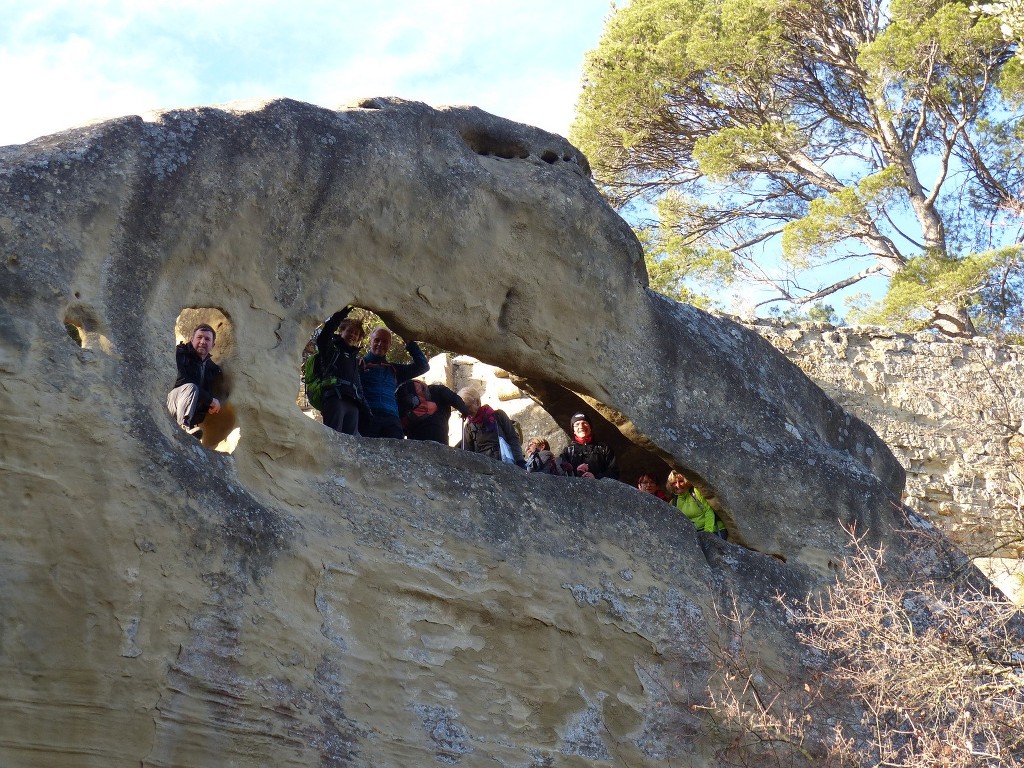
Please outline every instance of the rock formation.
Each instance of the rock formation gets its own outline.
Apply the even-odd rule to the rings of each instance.
[[[755,622],[750,633],[774,676],[798,684],[809,672],[776,594],[799,596],[827,581],[855,526],[875,543],[891,542],[906,522],[898,503],[904,472],[884,444],[754,332],[649,292],[639,243],[591,185],[586,160],[564,139],[469,108],[439,109],[395,99],[375,99],[337,111],[284,100],[252,108],[209,108],[127,117],[0,149],[0,338],[3,535],[0,539],[0,764],[23,766],[312,766],[717,764],[714,732],[699,709],[719,649],[735,642],[719,608],[732,605]],[[497,364],[521,377],[559,420],[583,403],[605,417],[598,428],[695,474],[724,508],[734,544],[694,533],[670,507],[623,484],[541,477],[441,446],[337,436],[303,415],[294,403],[301,351],[314,325],[346,302],[376,310],[400,333]],[[220,437],[238,429],[233,453],[212,452],[176,428],[162,405],[172,380],[176,322],[187,329],[196,317],[219,328],[215,357],[226,371],[230,407],[207,426]],[[904,547],[905,568],[921,566]],[[930,550],[921,562],[945,563]]]
[[[785,325],[763,320],[751,326],[794,362],[841,406],[862,418],[885,440],[907,472],[904,504],[947,531],[967,553],[1024,557],[1022,506],[1024,502],[1024,349],[1011,345],[1000,345],[985,339],[952,339],[928,333],[910,335],[869,328],[834,327],[826,324]]]

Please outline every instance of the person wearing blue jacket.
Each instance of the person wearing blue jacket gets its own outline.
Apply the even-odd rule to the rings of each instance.
[[[373,330],[369,340],[369,351],[360,362],[360,378],[364,399],[372,412],[372,416],[360,415],[359,431],[363,437],[387,437],[400,439],[404,437],[396,395],[396,390],[399,385],[429,371],[429,363],[416,342],[407,342],[406,349],[412,358],[412,363],[391,363],[386,358],[392,342],[392,333],[384,327]]]

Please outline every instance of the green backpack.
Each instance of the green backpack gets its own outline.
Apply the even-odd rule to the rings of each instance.
[[[316,349],[304,360],[301,371],[301,376],[304,386],[305,395],[310,405],[317,410],[321,410],[323,394],[325,390],[337,384],[338,380],[335,376],[321,377],[317,361],[320,351]],[[327,370],[333,370],[335,364],[340,353],[336,353],[331,365],[327,366]]]

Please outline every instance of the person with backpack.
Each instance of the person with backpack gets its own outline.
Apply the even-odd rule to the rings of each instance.
[[[408,342],[405,347],[412,358],[412,363],[391,363],[386,359],[392,343],[392,334],[387,328],[379,327],[370,334],[369,351],[360,361],[360,378],[364,395],[373,415],[362,414],[358,428],[363,436],[376,438],[383,437],[400,439],[404,437],[396,395],[397,386],[429,371],[429,362],[415,341]]]
[[[550,445],[546,439],[540,438],[533,438],[528,442],[526,454],[526,470],[531,473],[535,472],[561,476],[565,475],[550,449]]]
[[[669,473],[666,488],[670,494],[674,494],[671,503],[684,514],[696,527],[698,531],[710,533],[724,539],[728,539],[727,530],[703,495],[692,483],[683,472],[674,470]]]
[[[403,429],[408,439],[439,442],[445,445],[449,445],[449,422],[453,408],[465,418],[470,415],[469,409],[459,395],[442,384],[428,384],[418,379],[414,379],[401,385],[396,393]]]
[[[561,454],[560,459],[571,466],[576,476],[593,479],[609,478],[617,480],[619,475],[615,454],[609,445],[593,441],[592,428],[589,419],[584,413],[578,413],[572,416],[570,423],[570,430],[573,440]]]
[[[213,386],[221,375],[221,369],[210,356],[215,344],[216,332],[210,325],[203,323],[195,327],[190,341],[178,343],[175,351],[177,370],[177,376],[173,387],[167,396],[166,403],[169,412],[175,416],[176,423],[191,435],[201,439],[203,434],[200,425],[208,414],[218,414],[222,404],[212,393]]]
[[[316,359],[312,362],[314,378],[318,379],[320,411],[325,425],[341,433],[358,436],[361,415],[370,411],[363,393],[359,371],[359,348],[364,335],[362,321],[347,318],[353,307],[347,306],[328,317],[316,339]],[[307,380],[307,392],[311,389]]]
[[[506,463],[514,463],[521,468],[526,468],[521,442],[513,422],[504,411],[495,409],[481,403],[481,395],[476,389],[469,387],[461,389],[458,393],[469,409],[469,415],[463,427],[463,449],[483,454]],[[507,446],[508,453],[503,456],[502,439]]]

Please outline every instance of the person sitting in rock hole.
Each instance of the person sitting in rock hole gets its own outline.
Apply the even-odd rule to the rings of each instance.
[[[670,503],[685,514],[688,519],[696,526],[698,531],[714,534],[723,539],[727,539],[728,535],[724,525],[718,518],[713,509],[702,494],[682,472],[674,470],[669,473],[666,488],[673,497]]]
[[[669,498],[666,493],[662,491],[656,478],[652,473],[643,473],[638,479],[637,484],[637,488],[641,491],[652,494],[663,501],[669,502]]]
[[[331,384],[323,388],[321,414],[325,425],[341,433],[359,436],[360,414],[372,415],[363,393],[360,372],[359,347],[365,334],[362,321],[347,317],[354,308],[350,305],[332,314],[324,324],[316,340],[318,353],[314,364],[320,368],[317,372],[322,380]]]
[[[593,441],[592,428],[589,419],[584,413],[577,413],[571,417],[570,426],[573,440],[561,454],[560,461],[571,466],[576,476],[593,479],[611,478],[617,480],[619,473],[614,451],[608,445]]]
[[[359,431],[363,437],[404,439],[396,395],[398,385],[428,371],[429,364],[424,354],[414,340],[404,346],[412,358],[412,363],[391,363],[386,359],[392,343],[392,334],[387,328],[379,327],[370,334],[369,351],[360,362],[360,379],[365,399],[373,415],[360,414]]]
[[[216,331],[209,325],[204,323],[196,326],[189,341],[179,343],[175,349],[177,376],[172,390],[168,393],[166,403],[168,411],[175,417],[176,423],[189,433],[201,440],[203,432],[199,426],[208,414],[217,414],[221,408],[221,403],[212,393],[213,385],[221,375],[221,368],[209,357],[215,345]]]

